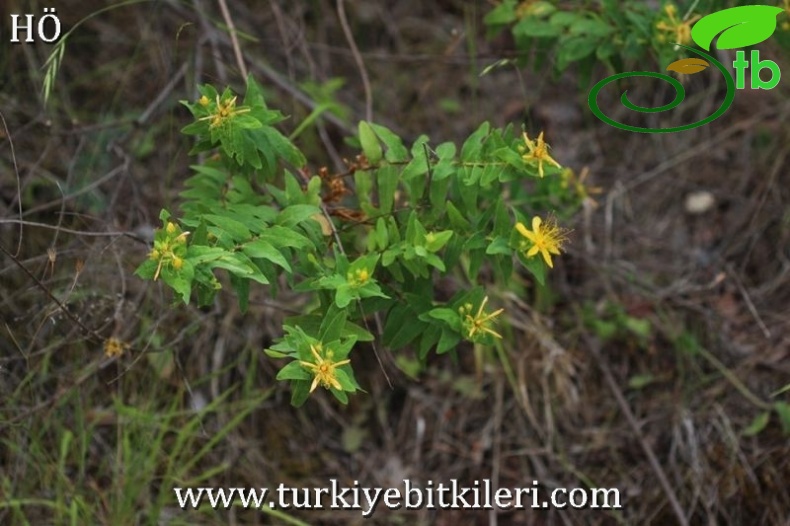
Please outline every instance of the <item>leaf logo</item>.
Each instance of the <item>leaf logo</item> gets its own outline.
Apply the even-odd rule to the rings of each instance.
[[[693,26],[691,35],[695,43],[709,52],[714,38],[721,33],[717,43],[717,49],[731,49],[745,47],[757,44],[769,38],[776,29],[777,21],[775,17],[784,10],[778,7],[761,5],[750,5],[730,8],[708,15],[701,19]]]
[[[667,71],[673,71],[684,74],[693,74],[702,71],[711,65],[710,63],[702,59],[696,58],[687,58],[685,59],[678,60],[672,63],[667,67]]]

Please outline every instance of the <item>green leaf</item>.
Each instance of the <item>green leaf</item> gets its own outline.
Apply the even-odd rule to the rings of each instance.
[[[598,43],[599,39],[595,37],[585,36],[580,36],[576,37],[572,37],[559,41],[556,62],[557,69],[561,71],[565,70],[571,63],[582,59],[594,53]]]
[[[298,326],[305,332],[309,334],[318,335],[322,324],[327,317],[321,315],[312,314],[310,315],[303,315],[288,317],[284,323],[291,326]],[[365,342],[374,341],[374,335],[362,327],[348,320],[342,330],[342,334],[357,342]],[[321,338],[324,341],[329,339]]]
[[[245,97],[243,101],[243,106],[259,106],[266,107],[262,90],[259,84],[255,80],[251,74],[246,78],[246,90]]]
[[[345,335],[343,333],[345,328],[348,315],[348,311],[342,308],[337,308],[331,304],[323,319],[318,333],[318,337],[322,342],[327,342],[338,340]]]
[[[504,255],[512,255],[512,250],[509,245],[509,238],[500,236],[495,238],[486,248],[486,254],[491,255],[495,255],[499,254]]]
[[[347,405],[348,401],[348,397],[346,393],[344,391],[335,389],[333,388],[334,389],[330,389],[330,391],[335,398],[344,405]],[[339,370],[336,372],[340,372]]]
[[[269,284],[269,282],[261,272],[250,263],[244,260],[242,254],[236,253],[234,254],[228,254],[220,258],[209,263],[209,268],[222,268],[240,277],[254,280],[262,284]]]
[[[150,259],[146,259],[143,263],[141,263],[135,271],[135,275],[145,280],[152,280],[156,273],[158,266],[158,262]]]
[[[505,0],[485,15],[483,20],[485,25],[506,25],[516,20],[515,8],[517,3],[517,0]]]
[[[191,244],[188,248],[186,257],[195,265],[198,265],[207,262],[216,260],[226,255],[232,254],[227,250],[220,247],[211,247]]]
[[[202,219],[209,223],[214,224],[226,232],[236,241],[243,241],[249,239],[251,234],[249,229],[240,221],[222,215],[212,214],[203,214]]]
[[[504,201],[505,200],[499,199],[495,207],[494,222],[493,234],[497,236],[508,236],[512,230],[511,219]]]
[[[531,257],[527,257],[520,253],[519,253],[518,257],[527,270],[532,274],[540,285],[544,285],[547,272],[547,267],[544,261],[538,255]]]
[[[403,144],[401,138],[387,128],[383,126],[372,123],[370,125],[387,148],[385,155],[386,160],[392,163],[400,163],[405,162],[408,158],[408,151]]]
[[[357,387],[356,383],[351,376],[348,375],[346,371],[351,369],[349,365],[345,365],[335,370],[337,381],[341,386],[343,391],[350,392],[357,392]]]
[[[460,157],[462,161],[469,162],[475,162],[479,161],[480,153],[481,152],[483,143],[490,130],[490,125],[488,122],[484,122],[478,127],[476,131],[471,134],[464,143],[462,147]]]
[[[602,62],[606,61],[617,52],[617,48],[615,44],[610,40],[605,40],[596,50],[596,59]]]
[[[252,258],[261,258],[266,259],[290,272],[292,272],[291,266],[280,251],[267,241],[259,239],[243,246],[242,251],[248,256]]]
[[[441,307],[439,308],[435,308],[428,312],[426,316],[439,320],[444,321],[448,326],[457,331],[460,331],[461,327],[461,317],[458,311],[450,308]]]
[[[430,324],[423,333],[419,341],[418,357],[422,360],[424,360],[432,348],[436,346],[441,336],[443,328],[436,324]]]
[[[387,228],[386,223],[382,217],[379,217],[376,223],[376,230],[375,230],[378,243],[379,250],[386,250],[389,245],[389,237]]]
[[[562,28],[549,22],[549,21],[531,17],[526,17],[514,26],[512,30],[514,36],[539,37],[554,37],[559,36],[562,32]]]
[[[770,411],[765,411],[760,413],[755,417],[747,428],[743,432],[743,436],[754,436],[758,434],[766,427],[769,422],[770,418]]]
[[[427,173],[429,169],[429,163],[426,154],[424,145],[428,142],[428,137],[423,135],[419,137],[414,143],[411,150],[412,159],[403,170],[400,177],[405,181],[409,181]]]
[[[305,236],[296,232],[290,228],[277,225],[269,226],[259,234],[259,239],[267,241],[277,247],[289,247],[299,249],[313,248],[313,243]]]
[[[392,349],[398,349],[407,345],[420,335],[424,329],[426,324],[417,320],[416,313],[409,304],[397,304],[389,312],[386,320],[382,339],[384,343]]]
[[[381,214],[388,214],[393,210],[395,192],[398,184],[398,174],[397,170],[394,166],[388,165],[382,167],[377,170],[376,175],[379,197],[379,208]]]
[[[360,298],[370,298],[372,297],[389,298],[381,289],[379,285],[373,281],[369,281],[363,285],[356,290]]]
[[[378,138],[370,124],[364,121],[360,121],[358,126],[360,141],[363,152],[371,164],[378,164],[381,160],[383,156],[383,151]]]
[[[297,204],[286,207],[278,216],[275,223],[284,227],[292,227],[299,223],[308,219],[315,214],[322,212],[317,206],[304,204]]]
[[[268,356],[275,359],[279,359],[289,357],[290,355],[284,352],[278,351],[270,348],[268,349],[264,349],[264,353]]]
[[[650,321],[647,319],[631,317],[627,315],[624,321],[625,328],[637,336],[643,338],[648,338],[650,335],[652,327]]]
[[[291,383],[292,390],[291,405],[298,408],[298,407],[302,406],[309,396],[311,381],[305,380],[296,380]]]
[[[649,373],[644,374],[640,374],[631,376],[628,381],[628,387],[631,389],[641,389],[653,383],[656,379],[655,375]]]
[[[358,294],[357,290],[352,287],[347,282],[337,287],[336,291],[335,300],[335,304],[342,309],[348,306],[351,301],[358,298]]]
[[[455,348],[461,340],[460,334],[448,329],[444,329],[436,349],[437,354],[443,354]]]
[[[343,329],[343,334],[359,342],[370,342],[375,340],[375,336],[370,332],[361,326],[354,323],[350,321],[347,321],[345,326]]]
[[[194,268],[188,260],[183,260],[183,264],[182,268],[178,270],[172,269],[167,262],[163,266],[160,275],[163,281],[173,289],[176,293],[180,295],[184,304],[188,304],[191,294],[191,286],[194,273]]]
[[[288,138],[283,135],[274,127],[266,126],[259,130],[255,130],[256,137],[263,136],[269,144],[257,142],[256,145],[259,151],[265,152],[271,149],[281,158],[299,169],[306,164],[306,159],[302,153]]]
[[[301,365],[299,361],[295,360],[285,365],[278,373],[276,377],[277,380],[312,380],[312,374]]]
[[[395,363],[398,368],[410,378],[413,380],[417,380],[420,372],[423,369],[419,359],[407,356],[403,354],[398,354],[395,358]]]
[[[439,145],[436,150],[436,153],[439,158],[439,162],[432,168],[432,176],[434,183],[445,179],[456,172],[456,167],[454,161],[456,153],[456,145],[451,142],[446,142]]]
[[[240,310],[243,315],[248,311],[249,302],[250,280],[242,278],[234,274],[230,274],[229,278],[233,289],[236,294]]]
[[[588,18],[579,21],[570,26],[569,33],[572,35],[586,36],[602,38],[607,37],[615,31],[615,28],[600,19],[594,18]]]
[[[496,150],[492,153],[494,157],[507,163],[512,166],[521,170],[524,166],[524,161],[520,154],[511,148],[509,147],[504,147]]]
[[[435,253],[442,249],[447,243],[453,235],[453,230],[445,230],[438,232],[433,232],[426,235],[426,249],[430,252]]]
[[[717,42],[717,49],[731,49],[750,46],[760,43],[770,37],[776,29],[778,15],[784,10],[776,6],[755,5],[748,5],[721,10],[706,16],[699,20],[692,28],[691,36],[695,43],[707,51],[710,51],[713,39],[720,33],[722,33]]]
[[[343,285],[347,285],[347,281],[344,276],[337,274],[326,276],[320,278],[316,281],[316,285],[318,288],[329,289],[335,290],[336,289]]]
[[[779,417],[780,422],[783,434],[790,435],[790,404],[783,402],[775,402],[774,405],[774,409]]]
[[[409,216],[405,237],[406,242],[414,246],[419,245],[425,237],[426,233],[427,233],[424,227],[420,221],[416,210],[412,210]]]
[[[374,215],[377,213],[372,208],[371,198],[373,185],[373,176],[370,170],[356,170],[354,173],[354,180],[356,193],[360,208],[369,215]]]
[[[467,231],[470,226],[468,221],[464,217],[461,213],[452,202],[447,202],[447,212],[448,218],[450,222],[450,226],[458,233],[463,233]]]
[[[247,114],[243,114],[234,117],[233,124],[236,127],[243,129],[251,129],[262,128],[263,124],[257,119]]]
[[[550,18],[550,22],[554,25],[560,27],[568,27],[573,25],[584,19],[584,15],[573,11],[556,11]]]
[[[440,258],[434,254],[428,253],[423,257],[424,261],[437,269],[442,272],[446,272],[446,267],[444,261]]]

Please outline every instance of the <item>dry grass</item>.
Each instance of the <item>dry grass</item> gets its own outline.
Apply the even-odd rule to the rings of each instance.
[[[230,39],[217,27],[223,17],[215,3],[196,1],[189,8],[169,1],[122,8],[93,19],[71,37],[48,111],[36,99],[48,46],[5,46],[0,106],[11,139],[0,142],[0,243],[14,256],[0,256],[0,523],[68,523],[72,508],[89,523],[147,523],[158,495],[167,493],[160,523],[251,524],[283,520],[244,511],[184,514],[161,479],[167,463],[195,454],[239,414],[246,414],[180,481],[217,469],[202,485],[249,486],[324,486],[328,478],[379,486],[397,485],[404,477],[420,482],[492,478],[499,486],[614,487],[621,489],[624,510],[534,510],[501,512],[378,510],[375,524],[678,524],[678,509],[690,524],[782,524],[790,521],[790,447],[776,414],[755,437],[743,434],[755,417],[788,395],[771,396],[790,381],[790,215],[787,83],[770,92],[739,92],[732,110],[710,125],[680,134],[646,136],[618,131],[589,118],[584,96],[571,76],[552,84],[550,77],[523,71],[526,94],[512,69],[477,78],[476,72],[508,50],[482,39],[483,3],[443,2],[349,3],[344,6],[372,86],[373,118],[411,138],[426,132],[435,140],[460,140],[485,119],[498,125],[524,118],[532,131],[544,128],[559,160],[578,170],[587,165],[602,194],[576,221],[573,244],[552,275],[551,288],[522,298],[502,293],[515,335],[510,344],[475,361],[471,349],[461,349],[459,361],[433,359],[417,382],[389,367],[390,387],[373,357],[358,376],[369,394],[356,396],[345,409],[320,392],[298,412],[288,405],[289,393],[273,380],[277,369],[260,351],[278,334],[281,318],[299,307],[299,297],[255,295],[244,317],[226,294],[209,310],[171,306],[170,294],[133,276],[161,207],[173,207],[188,170],[188,141],[177,132],[187,121],[176,100],[194,97],[196,82],[242,84]],[[358,69],[331,2],[281,2],[253,8],[251,2],[230,3],[246,67],[269,89],[268,102],[293,117],[286,125],[294,128],[311,110],[311,99],[299,82],[346,78],[338,97],[357,121],[365,112],[365,96]],[[350,154],[340,140],[350,127],[333,117],[299,139],[316,167]],[[314,524],[363,523],[357,512],[311,511],[293,515]],[[136,350],[116,362],[103,358],[101,340],[114,335]],[[710,191],[715,206],[696,216],[683,207],[687,195]],[[101,2],[85,2],[58,11],[65,26],[98,8]],[[190,410],[218,400],[222,403],[186,436],[178,431],[194,419]],[[150,469],[132,451],[146,452],[159,425],[166,430],[159,451],[145,453]],[[59,506],[18,505],[24,499],[53,501]],[[185,457],[174,453],[183,437]]]

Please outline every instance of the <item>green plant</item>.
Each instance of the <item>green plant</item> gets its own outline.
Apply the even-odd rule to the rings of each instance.
[[[578,2],[503,0],[484,17],[490,37],[506,29],[511,32],[522,63],[534,56],[533,64],[537,69],[551,54],[556,72],[561,72],[572,66],[587,76],[596,62],[604,63],[612,71],[632,70],[635,63],[645,69],[650,61],[656,61],[663,70],[685,52],[678,44],[691,45],[691,28],[703,14],[716,12],[729,7],[754,3],[726,0],[691,0],[683,2],[662,2],[661,9],[655,9],[645,2],[605,0]],[[790,4],[785,0],[782,6],[785,12],[782,16],[781,33],[788,33]],[[787,45],[787,37],[780,34],[780,43]]]
[[[243,103],[228,89],[220,93],[212,86],[202,86],[198,102],[183,102],[196,119],[182,131],[198,139],[192,153],[211,153],[187,182],[179,226],[165,209],[149,258],[136,272],[145,279],[162,279],[186,304],[194,294],[200,304],[210,303],[222,284],[212,271],[224,269],[243,309],[247,308],[251,283],[269,285],[274,295],[282,285],[311,296],[312,302],[303,314],[286,319],[283,337],[266,351],[273,358],[290,359],[277,376],[292,383],[292,403],[299,406],[319,384],[345,404],[348,393],[359,391],[350,354],[357,343],[383,344],[393,350],[413,347],[423,362],[431,348],[440,354],[453,350],[462,340],[484,345],[501,336],[493,326],[502,310],[487,311],[488,295],[482,285],[481,271],[493,277],[493,290],[510,287],[515,257],[541,285],[567,234],[546,211],[552,208],[561,219],[574,211],[585,193],[572,171],[561,167],[550,155],[542,133],[536,141],[510,127],[495,130],[485,122],[458,148],[448,141],[433,148],[423,135],[408,150],[396,134],[377,124],[360,121],[357,142],[362,151],[342,173],[333,174],[325,167],[312,175],[300,150],[274,127],[284,116],[267,107],[258,84],[250,77]],[[435,284],[438,278],[453,277],[458,291],[447,299]],[[372,320],[381,328],[377,338],[370,330]]]

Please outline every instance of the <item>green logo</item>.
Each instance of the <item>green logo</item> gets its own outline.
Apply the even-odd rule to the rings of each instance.
[[[615,121],[603,113],[597,103],[598,94],[608,84],[625,78],[638,77],[648,77],[660,79],[669,83],[675,90],[675,100],[662,106],[653,108],[636,105],[628,99],[627,90],[621,94],[621,103],[628,109],[644,113],[656,113],[670,110],[682,103],[685,97],[685,90],[680,82],[667,74],[641,71],[620,73],[603,79],[594,86],[588,95],[588,103],[593,113],[601,120],[612,126],[625,130],[646,133],[666,133],[686,130],[705,125],[719,117],[730,107],[734,99],[736,89],[744,89],[746,84],[746,69],[751,68],[750,83],[752,89],[772,89],[779,83],[781,73],[777,64],[769,60],[760,60],[759,51],[753,50],[748,61],[744,50],[738,50],[733,64],[735,80],[725,66],[706,52],[677,44],[700,57],[679,60],[669,65],[666,70],[687,74],[693,74],[704,70],[712,63],[724,77],[727,88],[724,100],[713,114],[694,123],[666,128],[650,128],[629,125]],[[780,7],[753,5],[731,8],[708,15],[698,21],[692,28],[691,36],[695,43],[706,51],[710,51],[714,38],[719,35],[716,45],[717,49],[733,49],[755,45],[769,38],[776,30],[776,16],[783,11]],[[764,69],[771,71],[771,79],[763,81],[759,73]]]

